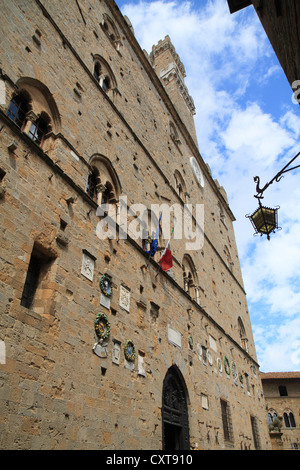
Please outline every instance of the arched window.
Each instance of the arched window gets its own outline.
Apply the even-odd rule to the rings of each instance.
[[[122,46],[120,35],[114,23],[108,15],[104,13],[103,15],[103,19],[100,25],[102,29],[113,45],[116,50],[119,51],[121,44]]]
[[[247,352],[248,350],[248,340],[246,336],[246,331],[242,320],[239,316],[238,318],[238,334],[239,332],[240,343],[243,349]]]
[[[183,277],[183,281],[184,289],[191,297],[194,300],[198,303],[200,303],[200,289],[198,283],[198,279],[195,267],[193,261],[189,255],[184,255],[182,263]]]
[[[94,55],[94,64],[93,75],[96,80],[106,94],[110,94],[110,92],[114,92],[116,89],[116,81],[111,69],[107,62],[99,55]]]
[[[296,427],[295,419],[294,418],[294,414],[290,411],[289,410],[285,412],[284,411],[283,416],[285,425],[287,428],[294,427],[292,428]]]
[[[97,154],[90,159],[91,170],[88,176],[86,188],[86,193],[99,205],[103,206],[107,205],[107,211],[110,206],[115,206],[119,198],[121,191],[120,183],[116,173],[107,157]]]
[[[23,77],[17,81],[17,86],[20,91],[13,95],[8,108],[7,115],[10,119],[14,121],[18,127],[42,148],[46,137],[53,129],[53,131],[60,132],[60,118],[58,110],[51,93],[47,87],[37,80],[29,77]]]

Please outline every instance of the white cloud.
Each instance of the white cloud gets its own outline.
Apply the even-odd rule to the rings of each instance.
[[[253,229],[245,214],[251,212],[256,208],[254,176],[260,175],[262,186],[274,176],[299,150],[296,145],[300,135],[300,119],[291,100],[273,110],[280,94],[272,97],[271,105],[268,109],[267,94],[273,76],[284,87],[288,87],[284,73],[280,68],[260,22],[252,7],[230,16],[226,0],[209,0],[200,2],[184,0],[171,0],[143,1],[132,3],[128,0],[128,4],[121,8],[133,24],[136,36],[143,49],[150,53],[153,44],[169,35],[186,69],[186,83],[196,106],[195,122],[200,153],[209,164],[213,175],[226,190],[231,207],[236,217],[235,231],[259,361],[263,370],[299,370],[300,322],[297,318],[300,302],[300,201],[299,176],[286,175],[280,183],[274,182],[267,191],[263,202],[270,207],[280,205],[279,220],[282,229],[268,241],[260,237],[253,238]]]
[[[282,323],[278,326],[277,324],[267,324],[255,326],[253,329],[254,335],[257,341],[256,346],[258,357],[263,359],[261,370],[264,372],[275,371],[300,370],[300,341],[299,337],[300,323],[300,319],[297,318],[292,321]]]

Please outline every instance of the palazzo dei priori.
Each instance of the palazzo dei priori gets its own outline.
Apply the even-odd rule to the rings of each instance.
[[[1,222],[0,325],[1,358],[0,371],[0,449],[70,450],[75,449],[161,449],[172,450],[271,449],[264,398],[233,228],[234,216],[229,206],[226,194],[201,156],[194,125],[195,104],[185,84],[185,68],[168,35],[146,52],[140,48],[129,19],[123,16],[114,0],[1,0],[0,90],[0,218]],[[186,230],[184,215],[190,220],[190,231]]]

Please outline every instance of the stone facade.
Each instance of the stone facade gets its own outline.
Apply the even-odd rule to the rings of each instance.
[[[267,412],[272,448],[275,450],[300,450],[300,429],[299,425],[300,413],[300,372],[277,372],[261,373],[261,377],[267,408]]]
[[[1,162],[0,166],[1,262],[0,286],[1,328],[0,448],[5,449],[238,449],[271,448],[265,413],[265,404],[233,229],[234,217],[228,205],[225,191],[212,176],[197,147],[193,124],[194,105],[186,89],[180,60],[169,37],[164,39],[169,58],[164,60],[158,50],[148,56],[137,43],[129,20],[123,17],[113,0],[81,0],[77,2],[4,0],[2,4],[1,83]],[[116,237],[101,240],[101,222],[135,204],[145,204],[150,211],[153,204],[174,204],[183,209],[185,202],[204,206],[204,245],[187,252],[186,241],[174,236],[171,240],[173,271],[162,272],[157,263],[171,234],[160,234],[157,253],[152,257],[145,253],[145,241],[124,235],[125,225],[117,218]],[[175,75],[180,78],[174,107],[166,82],[157,70],[168,69],[170,59],[176,66]],[[130,222],[144,224],[133,211]],[[109,203],[102,215],[99,211],[105,201]],[[132,235],[135,225],[129,225],[128,232]],[[198,221],[193,213],[193,228]]]

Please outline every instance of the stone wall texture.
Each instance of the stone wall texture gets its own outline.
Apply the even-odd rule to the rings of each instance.
[[[182,417],[182,403],[188,418],[188,448],[193,449],[270,449],[264,399],[233,228],[234,217],[228,205],[225,191],[212,176],[199,151],[194,137],[193,112],[186,94],[177,94],[175,108],[155,68],[155,60],[139,47],[127,18],[123,17],[114,1],[2,0],[1,39],[0,49],[1,86],[5,91],[0,110],[0,188],[1,245],[0,302],[1,377],[0,398],[0,449],[162,449],[170,440],[169,431],[176,428],[180,448],[183,428],[162,420],[162,410],[166,403]],[[87,191],[87,182],[93,167],[98,168],[98,191],[110,188],[110,210],[122,211],[120,200],[126,196],[128,206],[143,204],[150,210],[153,204],[177,204],[182,210],[184,201],[204,206],[204,243],[195,250],[186,251],[186,241],[172,237],[173,272],[162,272],[157,262],[171,233],[160,236],[157,254],[152,258],[145,253],[141,239],[122,238],[117,223],[117,236],[112,239],[100,239],[97,203]],[[34,256],[38,259],[40,271],[31,305],[24,306],[24,287]],[[18,126],[9,111],[11,101],[21,94],[31,97],[22,126]],[[51,125],[40,144],[29,135],[35,118],[49,116]],[[167,392],[163,401],[163,383],[170,369],[177,378],[173,400]],[[98,313],[105,314],[107,337],[100,340],[95,331],[95,320]],[[103,298],[99,281],[105,273],[112,284],[112,296]],[[98,59],[104,76],[109,78],[109,87],[106,91],[93,73]],[[220,399],[227,403],[229,434],[224,433]],[[128,361],[123,353],[128,340],[135,348],[135,359]],[[179,193],[175,177],[177,169],[185,183],[184,193]],[[198,165],[203,179],[197,180],[190,163],[193,156]],[[254,440],[251,418],[255,419],[259,439]],[[188,288],[184,281],[183,270],[193,276]]]

